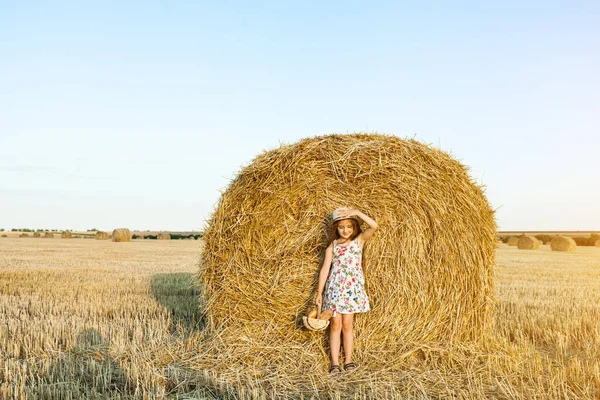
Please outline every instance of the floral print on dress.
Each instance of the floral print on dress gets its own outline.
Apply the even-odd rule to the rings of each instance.
[[[330,310],[335,313],[348,314],[370,311],[370,303],[365,288],[364,276],[362,269],[362,251],[357,240],[353,240],[345,244],[338,244],[334,240],[333,247],[333,257],[329,275],[325,285],[323,305],[322,310]]]

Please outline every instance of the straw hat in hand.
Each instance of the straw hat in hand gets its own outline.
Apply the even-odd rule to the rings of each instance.
[[[323,312],[320,312],[316,309],[312,309],[307,315],[302,317],[305,327],[310,330],[315,331],[320,331],[325,329],[329,324],[329,320],[333,315],[332,311],[328,310],[324,310]]]

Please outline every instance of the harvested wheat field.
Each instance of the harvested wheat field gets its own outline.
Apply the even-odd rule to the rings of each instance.
[[[254,374],[242,374],[236,358],[229,363],[216,364],[212,344],[215,339],[208,336],[199,323],[199,293],[193,284],[202,241],[133,241],[126,246],[108,241],[50,241],[13,237],[0,240],[0,398],[120,398],[124,399],[165,398],[345,398],[482,399],[594,399],[600,396],[600,302],[600,247],[580,247],[576,253],[553,252],[547,245],[532,253],[504,245],[496,249],[495,289],[498,302],[493,320],[492,340],[456,345],[450,343],[431,345],[407,342],[399,353],[376,370],[360,369],[351,374],[332,379],[322,370],[305,370],[306,383],[291,386],[289,351],[275,342],[270,350],[281,357],[274,363],[264,366],[259,358],[240,360],[255,366]],[[365,353],[369,351],[368,343],[356,341],[355,346]],[[325,332],[315,334],[325,350]]]

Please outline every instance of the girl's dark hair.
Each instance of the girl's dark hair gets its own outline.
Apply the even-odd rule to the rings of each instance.
[[[341,237],[340,236],[337,229],[338,225],[343,220],[339,220],[332,223],[329,234],[330,242],[334,242],[332,241]],[[353,240],[362,232],[362,230],[358,221],[353,218],[348,218],[347,220],[351,221],[352,224],[354,229],[353,233],[350,239]]]

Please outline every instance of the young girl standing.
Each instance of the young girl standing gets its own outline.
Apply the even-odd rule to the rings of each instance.
[[[353,340],[353,313],[365,312],[370,310],[369,300],[365,290],[364,276],[362,269],[362,250],[364,245],[373,235],[378,228],[378,224],[374,220],[357,210],[346,208],[338,208],[333,213],[333,227],[335,231],[335,238],[326,250],[324,261],[320,272],[315,304],[323,310],[329,310],[333,312],[330,328],[331,365],[329,369],[329,373],[337,373],[341,372],[339,361],[341,339],[343,335],[344,351],[344,370],[351,371],[357,368],[356,364],[352,362]],[[359,224],[358,217],[367,223],[369,228],[362,232]]]

